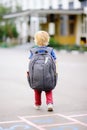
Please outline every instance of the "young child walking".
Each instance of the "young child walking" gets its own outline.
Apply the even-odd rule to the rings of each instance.
[[[30,62],[31,62],[33,63],[29,64],[29,76],[28,80],[31,87],[32,88],[34,89],[34,97],[35,101],[34,106],[37,110],[40,109],[42,103],[41,101],[41,97],[42,91],[44,91],[46,96],[46,100],[47,108],[48,111],[53,111],[53,95],[52,90],[55,88],[56,84],[56,66],[55,64],[56,60],[56,56],[53,50],[53,48],[48,47],[49,41],[50,38],[48,33],[45,31],[38,31],[35,35],[35,37],[34,35],[35,41],[36,47],[35,47],[30,50],[30,54],[29,56]],[[49,66],[50,60],[53,60],[50,62],[54,62],[53,65],[50,65],[50,68],[48,68]],[[50,73],[52,73],[51,77],[54,76],[54,77],[50,79],[49,76],[50,78]],[[49,54],[52,57],[50,58],[49,59]],[[41,65],[39,68],[39,62]],[[34,71],[35,67],[37,67],[36,70],[35,69]],[[37,56],[36,60],[35,57],[35,56]],[[44,63],[43,64],[43,59],[44,59]],[[51,70],[51,68],[54,69],[54,70]],[[34,61],[32,60],[35,59]],[[31,73],[32,70],[32,75]],[[41,61],[42,63],[40,63]],[[52,72],[54,71],[54,73]],[[39,87],[36,87],[37,86]],[[42,87],[44,88],[41,88]]]

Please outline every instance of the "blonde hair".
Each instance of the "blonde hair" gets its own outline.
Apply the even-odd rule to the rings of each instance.
[[[35,34],[34,39],[35,37],[35,44],[39,46],[47,46],[49,43],[49,38],[50,38],[48,33],[45,31],[39,31]]]

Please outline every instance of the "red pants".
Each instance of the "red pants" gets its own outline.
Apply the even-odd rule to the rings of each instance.
[[[42,91],[34,90],[35,94],[35,105],[41,105],[41,95]],[[52,91],[47,91],[49,92],[45,92],[46,98],[46,104],[52,103],[53,105],[53,100]]]

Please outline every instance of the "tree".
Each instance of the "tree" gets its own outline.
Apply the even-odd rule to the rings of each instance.
[[[1,25],[0,28],[0,41],[4,40],[3,39],[4,31],[4,29]]]
[[[4,27],[4,30],[5,34],[4,32],[5,37],[16,38],[18,37],[18,33],[16,27],[16,26],[13,21],[13,23],[10,23],[10,21],[6,21],[6,23]]]
[[[7,13],[11,13],[11,8],[9,6],[9,8],[2,5],[0,5],[0,15],[6,14]]]
[[[6,37],[14,38],[12,37],[17,38],[18,36],[18,34],[15,23],[14,24],[14,20],[8,19],[10,20],[4,20],[2,17],[4,14],[9,13],[11,12],[11,8],[8,8],[4,6],[0,5],[0,41],[3,41],[3,37],[8,38]]]
[[[13,25],[12,28],[12,34],[14,38],[17,38],[18,37],[18,33],[15,25]]]

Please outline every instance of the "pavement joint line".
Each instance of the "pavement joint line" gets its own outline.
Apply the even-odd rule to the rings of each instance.
[[[38,129],[39,130],[47,130],[43,128],[42,128],[39,126],[29,121],[22,117],[19,116],[17,117],[26,123]]]
[[[78,115],[70,115],[67,117],[78,117],[87,116],[87,114],[82,114]]]
[[[53,114],[47,114],[43,115],[45,114],[41,115],[29,116],[21,116],[24,118],[33,118],[38,117],[36,118],[40,117],[44,117],[51,116],[55,116],[57,113]]]
[[[75,119],[68,116],[62,115],[63,114],[58,114],[58,116],[62,117],[69,120],[73,121],[83,126],[86,126],[87,128],[87,124]]]
[[[75,121],[73,122],[66,123],[56,124],[51,124],[52,126],[57,125],[63,125],[64,124],[65,125],[70,123],[71,124],[75,124],[79,123],[80,125],[87,126],[87,124],[84,123],[73,118],[70,117],[76,117],[87,116],[87,114],[83,114],[73,115],[66,116],[58,113],[55,113],[53,114],[40,115],[38,116],[39,115],[31,116],[18,116],[18,118],[22,119],[22,120],[18,120],[8,121],[4,121],[0,122],[0,124],[6,124],[10,123],[8,124],[12,123],[21,122],[25,122],[23,120],[28,121],[24,118],[33,118],[38,117],[36,118],[41,117],[53,116],[57,115],[55,116],[59,116],[67,119],[70,120]],[[48,126],[48,127],[51,125],[40,125],[43,126]],[[30,124],[30,121],[27,122]],[[22,118],[20,118],[20,117],[21,117]]]
[[[53,116],[58,115],[58,113],[53,113],[55,114],[49,114],[41,115],[37,115],[25,116],[21,116],[24,118],[31,118],[40,117]],[[83,116],[87,116],[87,114],[79,114],[77,115],[69,115],[66,117],[78,117]]]
[[[42,127],[47,127],[56,126],[67,125],[78,124],[75,122],[67,122],[69,123],[64,123],[54,124],[56,123],[52,124],[44,125],[38,125]]]
[[[6,124],[19,122],[24,122],[20,120],[15,120],[13,121],[4,121],[0,122],[0,124]]]

